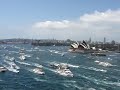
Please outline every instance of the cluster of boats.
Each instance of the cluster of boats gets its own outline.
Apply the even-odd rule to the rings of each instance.
[[[56,73],[62,76],[69,77],[73,77],[73,74],[70,69],[68,65],[63,63],[57,64],[59,63],[54,63],[50,64],[51,69],[52,68],[55,69],[55,73]],[[32,69],[32,73],[33,72],[40,75],[44,75],[45,73],[42,68],[42,67],[37,68],[39,67]],[[4,72],[8,70],[9,69],[7,69],[4,67],[0,67],[0,72]]]
[[[96,49],[95,47],[90,47],[89,43],[88,45],[84,40],[82,43],[78,43],[78,42],[71,44],[71,48],[69,50],[70,52],[81,53],[89,53],[93,56],[105,56],[107,55],[103,53],[101,49],[97,50]],[[49,65],[54,69],[57,74],[68,77],[73,77],[73,73],[71,72],[70,68],[67,64],[63,63],[53,63]],[[45,73],[42,68],[43,67],[39,67],[32,69],[33,72],[40,75],[44,75]],[[26,56],[24,52],[24,49],[21,49],[19,52],[20,57],[18,58],[21,60],[26,60]],[[1,67],[0,68],[0,72],[4,72],[10,68],[5,69],[7,68]],[[11,64],[14,65],[12,67],[16,69],[20,69],[14,64],[15,65]],[[14,58],[11,58],[11,61],[14,61]]]

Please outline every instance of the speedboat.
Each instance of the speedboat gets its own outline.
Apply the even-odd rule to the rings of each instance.
[[[57,73],[63,76],[73,77],[73,73],[69,70],[69,68],[67,64],[62,63],[60,64],[59,65],[57,70],[56,68],[56,73]]]
[[[68,77],[73,77],[73,73],[68,69],[57,69],[56,72],[57,73],[60,75]]]
[[[63,63],[51,63],[50,66],[51,67],[55,69],[62,68],[69,68],[67,64]]]
[[[0,72],[4,72],[8,70],[7,69],[3,67],[0,67]]]
[[[43,71],[41,68],[35,68],[34,70],[33,68],[33,72],[38,74],[43,75],[46,73],[44,72]]]
[[[12,66],[13,68],[18,70],[19,69],[21,68],[14,63]]]
[[[51,67],[55,69],[57,69],[59,65],[58,63],[51,63],[50,66]]]
[[[19,70],[18,69],[20,68],[16,69],[18,68],[13,65],[12,65],[6,69],[9,69],[7,70],[17,73],[19,73]]]
[[[26,59],[24,55],[22,55],[19,57],[21,60],[25,60]]]
[[[24,53],[24,49],[20,49],[19,53],[22,54],[20,53]]]

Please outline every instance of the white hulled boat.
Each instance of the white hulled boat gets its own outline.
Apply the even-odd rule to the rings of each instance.
[[[57,73],[60,75],[69,77],[73,77],[73,73],[68,69],[57,69],[56,72]]]
[[[0,67],[0,72],[4,72],[8,70],[7,69],[3,67]]]
[[[26,59],[24,55],[22,55],[19,57],[21,60],[25,60]]]
[[[34,71],[33,72],[38,74],[43,75],[46,73],[44,72],[43,72],[42,68],[36,68],[32,70]]]
[[[64,64],[62,63],[58,65],[58,69],[56,69],[56,73],[58,73],[60,75],[68,77],[73,77],[73,74],[70,70],[67,64]]]

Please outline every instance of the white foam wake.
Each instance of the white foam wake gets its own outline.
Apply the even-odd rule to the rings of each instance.
[[[97,60],[94,62],[99,63],[97,64],[105,67],[114,66],[116,65],[113,65],[107,62],[101,62]]]
[[[108,71],[107,70],[95,68],[96,67],[91,67],[81,66],[81,68],[82,68],[95,71],[104,72],[104,73]]]

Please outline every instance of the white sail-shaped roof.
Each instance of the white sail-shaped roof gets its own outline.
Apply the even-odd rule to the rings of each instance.
[[[85,49],[90,49],[89,43],[88,45],[84,40],[83,43],[79,44],[76,40],[76,43],[71,44],[72,47],[76,49],[80,47],[79,46],[83,47]]]
[[[87,49],[87,47],[83,44],[79,44],[85,49]]]
[[[74,43],[70,45],[74,48],[78,48],[78,44]]]
[[[90,49],[89,43],[88,45],[83,39],[83,43],[82,44],[87,48],[85,49]]]
[[[79,42],[76,41],[76,43],[79,47]]]
[[[87,48],[90,49],[90,45],[88,44],[87,43]]]

